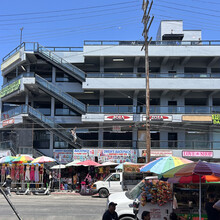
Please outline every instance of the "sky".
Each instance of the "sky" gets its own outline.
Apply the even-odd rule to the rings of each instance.
[[[61,46],[82,47],[85,40],[143,40],[142,34],[143,26],[141,22],[143,13],[141,8],[142,4],[142,0],[113,0],[109,1],[105,0],[64,0],[60,1],[56,0],[39,0],[35,1],[25,0],[13,0],[9,1],[1,1],[0,14],[0,57],[1,59],[20,44],[20,30],[23,26],[22,41],[29,42],[38,42],[44,46]],[[151,27],[150,34],[154,40],[161,20],[183,20],[185,29],[202,30],[202,40],[220,40],[220,2],[213,0],[154,0],[154,2],[151,13],[155,18]],[[0,77],[0,86],[2,83],[2,77]]]

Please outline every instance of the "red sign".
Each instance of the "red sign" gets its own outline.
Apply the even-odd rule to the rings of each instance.
[[[5,119],[2,123],[2,125],[3,127],[11,124],[14,124],[14,118],[6,120]]]
[[[182,156],[185,157],[213,157],[213,151],[182,151]]]
[[[120,121],[128,121],[126,120],[132,121],[133,120],[133,116],[131,115],[105,115],[105,120]]]
[[[172,121],[172,116],[157,115],[154,115],[150,116],[150,121]],[[146,115],[143,115],[143,121],[146,121]]]

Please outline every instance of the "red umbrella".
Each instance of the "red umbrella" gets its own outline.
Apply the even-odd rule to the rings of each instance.
[[[87,160],[82,162],[77,163],[77,165],[88,166],[99,166],[100,164],[91,160]]]

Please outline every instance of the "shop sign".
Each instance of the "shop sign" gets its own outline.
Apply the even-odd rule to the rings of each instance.
[[[133,115],[105,115],[104,118],[105,121],[133,121]]]
[[[73,161],[73,151],[70,149],[56,149],[54,150],[53,151],[53,155],[55,160],[59,163],[59,162],[63,164],[69,163]]]
[[[15,121],[14,118],[10,118],[12,119],[4,120],[2,123],[2,125],[3,127],[9,125],[14,124]]]
[[[143,163],[142,165],[138,165],[134,164],[136,165],[132,164],[124,164],[123,167],[124,172],[130,173],[133,172],[138,172],[139,173],[140,172],[140,168],[143,167]]]
[[[213,124],[217,124],[220,125],[220,114],[213,114],[212,117],[212,122]]]
[[[73,152],[73,160],[81,160],[79,161],[91,160],[95,161],[95,155],[96,157],[95,150],[93,149],[74,149]]]
[[[154,157],[161,157],[172,156],[172,151],[166,150],[151,150],[151,156]]]
[[[150,121],[157,121],[155,122],[160,121],[172,121],[172,116],[158,115],[153,115],[151,116],[150,117]],[[143,121],[146,121],[146,115],[143,115]]]
[[[110,161],[113,162],[120,163],[127,162],[131,162],[136,163],[137,161],[137,152],[136,150],[132,150],[116,149],[105,149],[101,150],[102,149],[98,150],[98,159],[99,163],[104,162]]]
[[[159,157],[172,156],[172,151],[166,150],[151,150],[151,157]],[[142,150],[142,157],[146,157],[147,155],[147,150]]]
[[[1,98],[19,89],[20,85],[20,79],[7,86],[0,91],[0,98]]]
[[[213,151],[182,151],[182,156],[185,157],[213,157]]]

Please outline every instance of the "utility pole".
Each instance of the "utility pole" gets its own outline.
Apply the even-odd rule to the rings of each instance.
[[[149,62],[148,51],[148,47],[152,39],[152,36],[149,41],[148,39],[148,35],[151,25],[153,21],[154,17],[150,17],[150,13],[153,3],[153,1],[149,2],[149,0],[143,0],[142,9],[144,13],[142,20],[142,22],[144,25],[144,29],[142,34],[143,36],[145,41],[143,46],[141,50],[145,49],[145,65],[146,85],[146,143],[147,157],[147,161],[145,162],[149,163],[151,158],[151,145],[150,126],[150,98],[149,79]]]
[[[21,30],[20,35],[20,46],[22,42],[22,32],[24,28],[22,28],[24,27],[20,28],[20,32]]]

